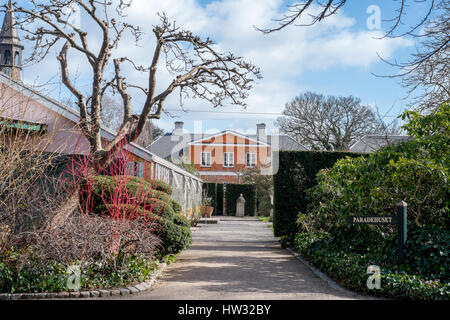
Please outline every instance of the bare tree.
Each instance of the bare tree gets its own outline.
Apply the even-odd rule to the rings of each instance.
[[[283,112],[283,116],[278,118],[276,123],[280,127],[282,131],[290,136],[300,143],[314,150],[348,150],[352,142],[356,141],[366,135],[373,134],[378,134],[387,135],[397,133],[397,128],[395,123],[390,125],[383,122],[378,113],[368,106],[362,105],[360,99],[352,96],[346,97],[342,97],[326,96],[310,92],[306,92],[287,104]]]
[[[164,135],[164,130],[152,122],[152,142],[159,138],[160,137]]]
[[[430,111],[435,110],[440,107],[443,103],[450,100],[450,64],[449,60],[450,56],[450,2],[443,2],[436,6],[440,13],[422,29],[422,34],[418,39],[418,44],[416,52],[412,54],[410,60],[405,62],[390,62],[383,59],[386,63],[401,71],[398,73],[387,77],[401,77],[401,84],[408,90],[408,94],[413,96],[411,106],[420,111]]]
[[[112,97],[108,95],[104,95],[102,101],[101,124],[114,131],[119,131],[123,118],[123,105]],[[163,134],[163,130],[153,124],[151,120],[148,120],[143,128],[142,132],[139,136],[136,141],[137,144],[145,148],[146,148],[156,139]]]
[[[101,124],[114,131],[119,130],[123,119],[123,106],[119,102],[109,95],[105,94],[102,98],[101,117]]]
[[[393,75],[379,75],[384,77],[401,78],[401,83],[408,91],[408,96],[414,95],[410,106],[420,110],[433,110],[437,108],[444,102],[450,100],[449,64],[450,40],[450,3],[446,0],[400,0],[392,18],[386,20],[389,25],[383,37],[408,37],[419,40],[415,51],[407,62],[387,61],[379,57],[397,70]],[[280,18],[273,20],[279,24],[271,28],[255,28],[260,31],[267,34],[279,31],[291,25],[302,26],[311,26],[339,12],[349,1],[345,0],[331,0],[327,1],[315,0],[303,0],[289,6],[285,15]],[[409,7],[415,9],[414,4],[421,5],[419,14],[408,14]],[[412,16],[413,23],[406,23],[405,19],[407,15]]]
[[[272,28],[255,28],[266,34],[279,31],[291,25],[300,26],[311,26],[337,13],[350,1],[346,0],[329,0],[325,1],[317,0],[301,0],[287,6],[287,12],[281,18],[273,19],[278,25]],[[428,22],[433,19],[433,13],[441,6],[446,4],[447,0],[392,0],[398,2],[398,6],[393,17],[387,20],[391,24],[384,36],[399,36],[394,34],[405,24],[404,19],[407,14],[407,8],[412,3],[425,3],[429,6],[423,13],[416,23],[410,26],[407,31],[403,32],[402,35],[408,34],[412,35]]]
[[[127,57],[112,58],[125,33],[130,32],[138,43],[142,33],[141,28],[125,21],[125,10],[133,4],[124,0],[111,1],[77,0],[49,0],[44,3],[34,0],[30,0],[26,7],[14,4],[15,11],[21,14],[17,22],[18,28],[26,33],[25,39],[34,42],[34,49],[31,55],[32,60],[39,62],[61,43],[62,47],[57,57],[61,70],[62,82],[75,97],[80,113],[79,127],[90,143],[93,170],[98,172],[112,161],[116,153],[125,145],[136,140],[142,132],[148,119],[159,119],[164,110],[164,102],[177,89],[181,99],[189,97],[205,99],[215,107],[220,106],[224,100],[229,99],[232,104],[244,106],[253,80],[261,76],[258,68],[231,53],[218,52],[211,39],[202,39],[170,22],[164,14],[159,14],[160,23],[153,28],[155,47],[148,66],[140,66]],[[108,142],[103,141],[100,133],[102,101],[108,90],[121,96],[123,104],[123,118],[119,129],[114,139]],[[88,95],[84,94],[74,83],[69,72],[69,55],[71,51],[81,53],[86,60],[86,65],[91,69],[93,76]],[[98,30],[89,30],[89,34],[99,31],[102,37],[99,51],[93,49],[94,45],[88,41],[88,31],[79,26],[72,24],[70,18],[72,11],[66,8],[78,7],[82,13],[92,20]],[[144,87],[128,82],[122,71],[123,64],[129,64],[138,72],[148,73],[148,85]],[[168,69],[173,76],[173,80],[161,91],[157,93],[158,69],[159,61],[164,58]],[[144,95],[145,101],[140,107],[131,105],[131,90],[136,90]],[[107,73],[109,67],[114,75],[108,78]],[[137,115],[133,110],[141,110]]]

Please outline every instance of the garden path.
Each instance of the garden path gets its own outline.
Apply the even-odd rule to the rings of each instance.
[[[269,225],[254,218],[221,217],[218,224],[201,225],[193,234],[193,244],[190,249],[180,254],[176,261],[167,268],[163,276],[151,290],[140,295],[130,295],[126,299],[202,300],[239,299],[247,300],[283,299],[370,299],[371,297],[358,295],[348,291],[334,289],[328,283],[317,276],[306,266],[299,261],[286,250],[281,248],[278,239],[274,237]]]

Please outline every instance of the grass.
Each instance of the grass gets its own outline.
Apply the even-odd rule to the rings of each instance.
[[[258,219],[266,223],[267,223],[271,222],[269,221],[270,217],[266,217],[258,216]]]
[[[270,221],[270,217],[268,217],[258,216],[258,219],[266,223],[270,223],[271,224],[267,227],[270,227],[272,231],[274,231],[272,221]]]

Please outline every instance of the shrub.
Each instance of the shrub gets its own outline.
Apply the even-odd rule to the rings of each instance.
[[[161,253],[177,253],[190,245],[192,240],[189,220],[180,214],[181,210],[181,206],[164,192],[147,188],[149,184],[143,183],[142,178],[137,180],[132,177],[124,176],[96,176],[87,181],[81,196],[87,198],[89,187],[93,195],[93,213],[99,215],[106,215],[116,219],[133,219],[142,216],[144,221],[150,220],[154,224],[158,225],[152,232],[162,240]]]
[[[191,224],[188,218],[181,214],[175,214],[172,219],[175,224],[183,227],[187,227],[189,228]]]
[[[449,201],[448,169],[450,150],[450,107],[445,103],[440,109],[428,115],[424,116],[416,112],[406,112],[402,117],[409,120],[405,128],[414,140],[384,147],[377,152],[366,157],[340,159],[332,168],[321,170],[317,176],[317,185],[307,191],[311,201],[307,211],[299,212],[298,221],[301,232],[297,235],[295,243],[297,250],[307,257],[312,263],[347,287],[372,294],[378,294],[395,298],[424,299],[448,299],[450,294],[449,253],[450,243],[449,218]],[[389,226],[348,225],[344,219],[349,215],[375,214],[380,215],[392,214],[396,203],[402,200],[408,202],[408,233],[406,245],[406,258],[403,264],[398,264],[395,227]],[[377,265],[381,267],[382,290],[368,290],[365,285],[367,277],[365,272],[368,265]]]
[[[411,120],[405,127],[414,140],[384,147],[377,152],[365,158],[347,159],[340,160],[331,168],[320,172],[317,177],[318,184],[309,191],[310,198],[316,200],[309,209],[310,215],[316,224],[316,228],[329,228],[344,224],[345,217],[350,214],[392,214],[396,203],[402,200],[408,203],[408,220],[417,225],[433,225],[440,228],[448,228],[448,222],[450,202],[449,175],[448,169],[450,150],[450,107],[445,103],[439,111],[427,116],[422,116],[415,112],[407,112],[404,116]]]
[[[180,214],[175,214],[171,209],[162,211],[162,214],[158,216],[154,213],[137,206],[127,205],[120,205],[115,209],[120,211],[123,215],[123,217],[128,217],[133,218],[143,216],[147,218],[144,221],[150,220],[152,224],[147,223],[147,226],[152,228],[152,232],[161,239],[161,246],[158,250],[160,254],[175,254],[190,246],[192,242],[192,234],[190,230],[190,222],[186,217]],[[107,205],[103,208],[108,208],[114,205]],[[163,207],[166,209],[170,208],[170,206]],[[170,215],[166,213],[170,211]]]
[[[113,198],[112,193],[117,192],[128,193],[136,197],[145,196],[144,198],[152,198],[161,200],[168,203],[172,200],[167,193],[150,188],[148,188],[148,184],[144,183],[142,179],[138,178],[138,180],[134,179],[136,177],[124,176],[94,176],[89,178],[89,181],[83,181],[84,190],[83,188],[82,200],[87,198],[86,191],[87,193],[86,187],[88,187],[94,192],[94,203],[101,203],[102,201],[100,195],[103,195],[105,199],[109,199]]]
[[[113,260],[92,263],[83,266],[80,271],[80,290],[116,288],[131,285],[137,282],[142,282],[148,279],[157,266],[156,262],[144,257],[137,255],[123,257],[123,264],[118,267]],[[66,265],[53,261],[46,261],[46,267],[38,269],[29,267],[23,268],[18,268],[17,266],[0,262],[0,292],[17,293],[28,293],[57,292],[68,291],[67,280],[71,276]]]
[[[337,162],[334,167],[322,171],[317,175],[318,185],[309,190],[309,197],[315,200],[310,205],[309,214],[316,229],[327,229],[346,224],[345,219],[347,215],[359,215],[370,214],[389,215],[394,213],[396,203],[402,200],[408,203],[408,220],[416,224],[433,225],[444,228],[449,215],[449,201],[448,168],[430,158],[421,158],[422,151],[426,146],[417,141],[410,141],[394,146],[388,146],[366,158],[344,159]]]
[[[149,184],[151,188],[157,190],[167,193],[168,195],[172,195],[173,191],[173,188],[167,183],[163,181],[159,180],[155,180],[150,178],[146,178],[145,181],[145,182]]]
[[[274,214],[273,223],[275,236],[279,236],[286,235],[292,237],[297,231],[295,220],[296,221],[298,212],[306,213],[309,202],[306,191],[316,185],[316,175],[321,169],[332,167],[337,160],[347,157],[357,157],[362,155],[346,152],[294,151],[283,151],[279,153],[279,169],[277,173],[274,177]]]
[[[344,286],[362,293],[380,295],[392,298],[407,299],[448,299],[450,295],[450,287],[448,274],[441,273],[445,278],[436,279],[434,271],[417,268],[413,271],[408,265],[409,261],[403,266],[395,265],[395,242],[392,237],[380,238],[380,234],[372,231],[366,240],[366,247],[362,242],[366,233],[358,232],[350,227],[346,230],[336,231],[332,234],[321,231],[310,233],[298,233],[295,239],[295,248],[314,265]],[[379,265],[381,270],[381,290],[369,290],[366,285],[368,276],[366,272],[369,265]],[[410,240],[408,244],[408,259],[415,256],[426,265],[430,255],[421,256],[422,250],[415,247],[417,245],[416,240]],[[423,229],[416,231],[429,239],[429,232]],[[441,243],[440,250],[448,250],[450,243]],[[442,265],[448,268],[448,260]],[[357,237],[356,242],[353,241],[352,235]],[[439,265],[434,267],[439,268]]]
[[[117,220],[132,220],[140,218],[144,221],[150,221],[161,224],[166,221],[166,218],[159,214],[153,211],[144,209],[142,207],[130,204],[108,204],[96,206],[98,207],[92,212],[96,215],[104,217],[110,217],[113,211],[116,215]]]
[[[68,266],[73,265],[79,266],[83,274],[82,282],[83,288],[95,286],[103,287],[116,284],[128,283],[137,280],[138,266],[131,270],[129,262],[137,258],[150,264],[154,259],[154,253],[160,246],[161,242],[155,234],[154,224],[150,225],[139,219],[131,220],[116,220],[78,215],[67,219],[65,223],[50,229],[44,228],[32,232],[17,234],[9,234],[7,239],[8,247],[0,256],[0,292],[24,292],[67,291]],[[118,283],[115,275],[121,275],[122,282]]]
[[[187,248],[192,244],[192,234],[189,226],[185,226],[179,225],[172,221],[168,221],[157,233],[162,241],[163,251],[166,254],[170,253],[174,254],[178,253]],[[180,221],[177,222],[180,223]]]
[[[175,213],[177,214],[181,214],[182,212],[182,208],[181,204],[180,204],[176,201],[172,199],[171,202],[172,207]]]
[[[139,184],[144,184],[147,189],[149,188],[163,192],[169,195],[173,194],[173,190],[171,186],[163,181],[159,180],[155,180],[147,177],[145,179],[140,177],[125,175],[114,175],[113,177],[117,179],[124,179],[124,180]]]
[[[406,259],[405,268],[408,273],[417,275],[431,279],[440,279],[442,282],[450,280],[450,231],[446,231],[441,229],[430,226],[418,227],[411,225],[408,231],[408,235],[406,251]]]

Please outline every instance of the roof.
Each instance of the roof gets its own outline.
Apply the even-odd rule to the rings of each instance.
[[[387,145],[393,144],[397,144],[401,142],[408,141],[413,138],[409,136],[395,135],[388,136],[382,135],[367,135],[362,138],[353,144],[350,148],[350,152],[361,153],[369,153],[374,152]]]
[[[0,43],[12,44],[16,45],[21,46],[20,39],[17,30],[16,26],[16,22],[13,8],[12,7],[12,1],[10,0],[8,4],[9,9],[5,12],[2,28],[0,32]]]
[[[79,112],[63,104],[58,101],[35,90],[21,82],[12,79],[0,71],[0,82],[5,84],[23,94],[42,104],[51,110],[76,123],[78,123],[80,119]],[[167,167],[177,172],[196,180],[202,181],[202,179],[167,161],[156,156],[147,149],[135,143],[131,143],[124,148],[124,149],[149,162],[154,162]],[[112,141],[115,136],[115,132],[106,127],[102,126],[101,129],[101,134],[102,138]]]
[[[213,134],[199,134],[185,133],[182,135],[173,135],[173,133],[167,133],[153,142],[149,147],[152,153],[166,159],[173,155],[178,155],[180,151],[186,148],[190,143],[227,133],[236,134],[255,141],[259,141],[260,143],[264,143],[263,141],[259,140],[256,134],[250,135],[246,135],[230,130],[226,130],[221,132]],[[278,144],[278,146],[273,145],[281,151],[301,151],[307,149],[290,137],[286,135],[268,135],[267,138],[266,144],[272,146],[272,144]]]

